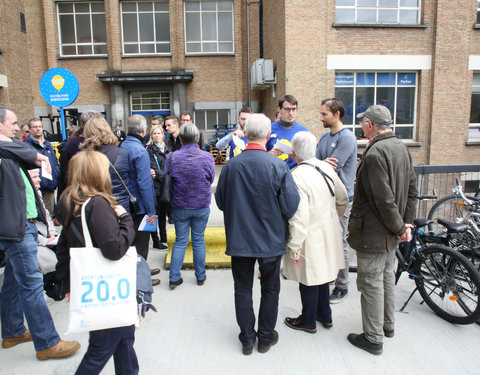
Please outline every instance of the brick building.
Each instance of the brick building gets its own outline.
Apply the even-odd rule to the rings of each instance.
[[[196,123],[202,131],[209,133],[214,123],[235,123],[238,111],[245,103],[273,118],[278,97],[286,93],[294,94],[299,101],[298,120],[318,136],[323,130],[318,118],[320,99],[329,96],[339,96],[346,105],[345,124],[361,138],[361,129],[354,116],[372,103],[382,103],[390,108],[394,116],[395,133],[407,143],[417,164],[435,164],[480,163],[480,0],[465,0],[454,5],[447,0],[242,0],[220,1],[160,0],[150,1],[114,0],[94,1],[34,0],[0,0],[0,103],[16,109],[22,122],[32,116],[57,114],[56,109],[46,104],[38,91],[38,83],[45,70],[57,67],[68,69],[76,75],[80,84],[79,98],[70,106],[79,110],[96,109],[104,113],[111,124],[124,123],[131,113],[142,113],[146,115],[192,112]],[[259,58],[272,60],[277,82],[250,88],[250,67]]]

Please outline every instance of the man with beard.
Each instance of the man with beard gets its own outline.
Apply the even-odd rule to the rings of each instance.
[[[321,104],[320,119],[324,127],[330,130],[322,135],[316,149],[316,157],[332,165],[340,179],[345,186],[349,197],[349,203],[340,221],[342,227],[345,265],[345,268],[339,271],[335,282],[335,286],[330,297],[330,304],[340,303],[348,295],[349,273],[349,257],[350,247],[347,242],[348,230],[348,223],[352,206],[356,168],[357,152],[357,144],[356,139],[352,131],[344,127],[342,120],[344,113],[344,104],[337,98],[329,98],[323,100]]]

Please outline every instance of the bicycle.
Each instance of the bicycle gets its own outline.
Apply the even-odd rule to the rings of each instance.
[[[468,225],[469,230],[464,232],[456,241],[460,243],[463,241],[467,242],[467,246],[471,247],[480,243],[480,198],[475,196],[467,196],[463,193],[463,189],[459,179],[456,178],[457,186],[452,189],[453,195],[442,198],[433,205],[428,215],[428,219],[432,221],[428,226],[430,232],[440,233],[445,230],[437,225],[439,219],[443,219],[450,222],[457,223],[464,223]],[[478,191],[476,195],[480,195]]]
[[[480,275],[473,265],[467,258],[460,253],[440,243],[426,243],[436,236],[425,235],[423,229],[432,222],[427,219],[415,219],[411,242],[401,242],[396,250],[398,264],[395,276],[395,285],[403,272],[408,272],[410,278],[415,281],[416,286],[400,310],[403,311],[417,290],[427,305],[441,318],[454,324],[470,324],[476,322],[480,317]]]

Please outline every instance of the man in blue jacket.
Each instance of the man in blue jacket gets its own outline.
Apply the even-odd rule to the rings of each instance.
[[[1,297],[2,348],[11,348],[22,343],[33,341],[37,358],[43,360],[50,358],[64,358],[72,355],[81,347],[77,341],[66,342],[61,340],[55,328],[52,317],[43,296],[43,277],[38,267],[37,258],[37,229],[35,224],[36,220],[46,221],[39,197],[35,192],[33,184],[27,170],[37,168],[44,162],[48,171],[50,171],[49,159],[18,140],[14,140],[15,133],[18,129],[16,113],[0,106],[0,197],[0,251],[5,252],[6,261]],[[24,316],[28,324],[29,330],[24,326]]]
[[[298,192],[287,165],[281,160],[266,152],[265,145],[270,135],[271,129],[271,122],[264,114],[253,114],[248,118],[245,128],[248,145],[242,153],[228,162],[222,169],[215,195],[217,205],[224,213],[225,228],[227,241],[226,254],[232,256],[231,263],[234,282],[236,318],[241,330],[239,337],[243,347],[242,352],[246,355],[250,355],[257,336],[258,338],[258,351],[265,354],[278,340],[278,333],[274,330],[278,312],[278,299],[280,288],[280,264],[282,255],[286,253],[286,221],[294,215],[300,200]],[[254,330],[255,318],[252,303],[252,290],[255,262],[258,261],[261,274],[261,298],[258,322],[258,331]]]
[[[128,151],[129,159],[129,164],[128,187],[130,192],[137,200],[141,210],[137,213],[131,212],[135,227],[136,233],[134,241],[138,253],[147,261],[149,246],[150,232],[142,231],[137,230],[144,216],[148,215],[147,222],[153,224],[156,218],[156,200],[153,182],[150,172],[150,159],[147,151],[143,145],[143,140],[147,132],[147,125],[145,117],[141,115],[134,115],[128,118],[128,133],[126,139],[120,146]],[[158,274],[161,270],[157,268],[151,270],[152,275]],[[161,281],[158,279],[153,279],[152,285],[158,285]]]
[[[45,206],[50,212],[54,212],[55,191],[57,184],[60,171],[60,167],[53,147],[51,143],[43,137],[43,126],[42,121],[38,118],[33,118],[28,121],[28,126],[30,130],[30,136],[25,139],[24,142],[30,145],[39,153],[48,157],[52,170],[52,179],[48,179],[42,176],[41,175],[40,189]]]

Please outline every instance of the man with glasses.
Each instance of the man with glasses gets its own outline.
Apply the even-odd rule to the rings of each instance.
[[[290,95],[285,95],[280,98],[278,105],[280,112],[280,120],[272,124],[270,137],[267,143],[266,148],[271,154],[286,162],[289,168],[292,169],[298,164],[288,155],[291,154],[291,142],[295,134],[300,131],[308,131],[308,129],[295,121],[295,119],[298,107],[298,102],[294,96]]]
[[[362,119],[362,128],[369,142],[357,169],[353,203],[350,216],[348,244],[357,251],[357,288],[361,294],[361,307],[363,327],[363,333],[359,334],[350,333],[347,338],[352,345],[376,355],[383,353],[383,337],[394,337],[394,264],[397,241],[410,241],[412,224],[416,208],[417,197],[416,178],[413,168],[411,155],[402,141],[396,138],[390,127],[392,120],[390,111],[384,105],[374,105],[356,116]]]

